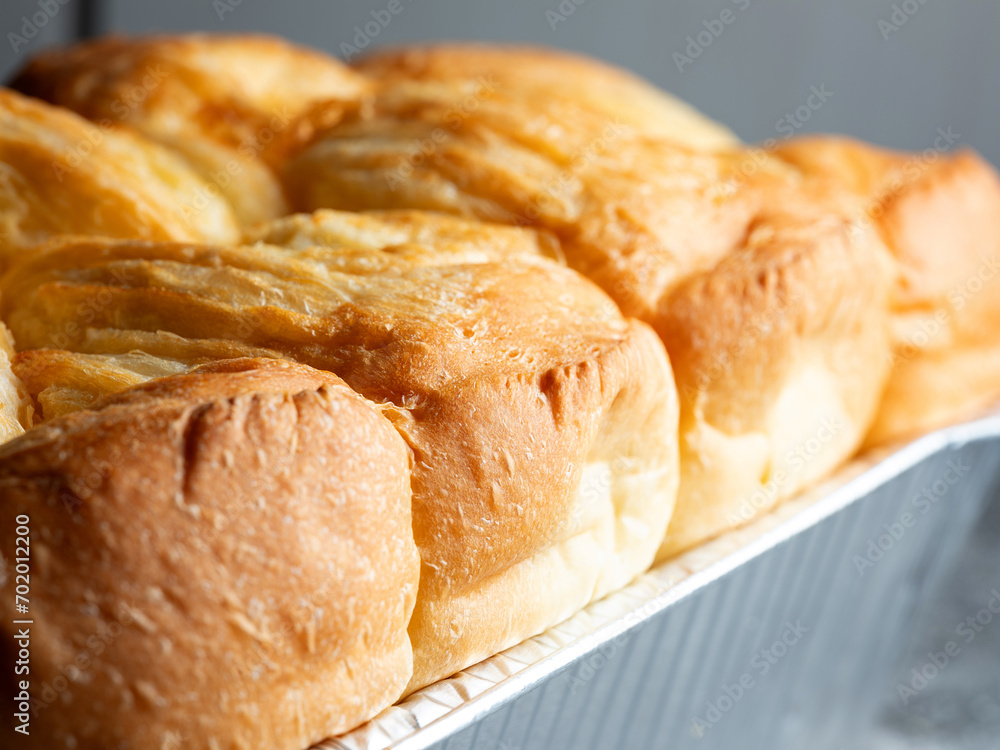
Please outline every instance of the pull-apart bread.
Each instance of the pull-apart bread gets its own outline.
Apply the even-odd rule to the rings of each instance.
[[[180,37],[104,38],[39,55],[14,79],[14,88],[74,111],[106,128],[131,128],[181,155],[208,184],[200,201],[221,196],[228,200],[240,222],[246,224],[274,218],[288,213],[279,183],[272,169],[286,141],[295,139],[297,116],[318,102],[357,99],[368,87],[364,78],[333,58],[271,37],[202,35]]]
[[[813,182],[847,186],[861,201],[853,220],[861,227],[875,226],[895,258],[899,270],[892,296],[893,332],[892,375],[868,442],[876,444],[925,432],[973,408],[981,407],[1000,396],[1000,181],[994,168],[969,149],[950,154],[934,149],[915,155],[884,151],[846,138],[811,137],[788,143],[777,155],[803,170]]]
[[[831,200],[811,199],[802,173],[774,157],[747,166],[747,154],[725,139],[704,137],[712,126],[692,117],[669,131],[648,126],[644,119],[659,100],[653,94],[641,116],[627,107],[621,119],[587,94],[586,65],[573,58],[531,51],[448,47],[380,54],[360,66],[378,85],[374,100],[347,110],[287,163],[286,189],[297,209],[432,209],[493,222],[541,227],[554,235],[567,264],[598,283],[625,311],[655,327],[670,353],[681,401],[681,486],[676,512],[661,554],[668,556],[753,517],[831,471],[855,451],[871,424],[888,372],[888,320],[886,300],[891,282],[889,255],[874,230],[851,232],[851,216]],[[503,73],[528,67],[541,56],[555,69],[578,69],[580,78],[530,77]],[[640,99],[642,92],[622,84],[622,95]],[[598,66],[596,80],[615,75]],[[479,77],[491,75],[493,82],[487,90]]]
[[[284,220],[257,233],[290,248],[260,243],[238,247],[164,243],[70,240],[41,249],[2,278],[4,311],[21,349],[44,348],[55,331],[63,333],[68,353],[24,352],[14,364],[43,413],[92,403],[102,394],[86,384],[90,372],[109,388],[172,368],[151,358],[193,363],[228,341],[231,355],[244,346],[334,373],[379,407],[412,451],[413,532],[421,557],[420,591],[409,629],[415,651],[411,690],[453,673],[560,621],[592,600],[624,585],[649,566],[666,530],[677,488],[677,400],[669,363],[660,340],[646,324],[625,318],[597,286],[543,256],[546,244],[530,229],[492,227],[448,217],[394,214],[383,217],[328,212],[319,217]]]
[[[279,360],[236,359],[144,384],[43,424],[0,448],[0,485],[5,517],[29,516],[31,529],[32,597],[31,679],[34,718],[24,748],[302,748],[359,724],[396,699],[410,678],[412,655],[406,628],[417,592],[419,561],[410,526],[410,455],[401,437],[375,407],[330,373]],[[14,597],[2,601],[4,650],[14,638]],[[14,523],[2,524],[5,549],[14,549]]]
[[[398,699],[550,627],[664,559],[753,518],[837,468],[859,448],[925,429],[996,395],[1000,381],[1000,183],[991,167],[970,152],[919,159],[830,138],[806,138],[751,152],[723,127],[626,72],[573,55],[527,48],[444,45],[378,53],[352,66],[271,38],[199,36],[99,40],[42,55],[17,76],[16,88],[50,103],[0,89],[0,542],[12,550],[16,515],[32,518],[32,674],[48,686],[24,747],[128,750],[179,746],[212,750],[296,750],[364,722]],[[4,596],[0,671],[13,675],[12,596]]]

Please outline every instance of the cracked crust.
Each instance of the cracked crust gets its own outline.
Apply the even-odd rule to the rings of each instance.
[[[31,517],[35,628],[32,637],[32,684],[60,686],[33,695],[47,704],[34,723],[26,748],[163,747],[171,737],[185,746],[298,750],[365,721],[399,696],[410,676],[412,655],[406,629],[417,591],[418,557],[411,530],[408,451],[397,434],[375,408],[332,375],[296,364],[271,360],[233,360],[188,374],[157,380],[47,423],[0,448],[0,490],[7,513]],[[3,597],[5,649],[12,644],[13,597]],[[4,542],[13,548],[13,525],[4,525]]]

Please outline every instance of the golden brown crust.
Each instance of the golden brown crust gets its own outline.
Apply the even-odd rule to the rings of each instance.
[[[489,376],[465,384],[449,398],[432,398],[396,423],[414,451],[414,532],[423,557],[421,592],[410,629],[414,645],[414,675],[408,690],[422,687],[562,621],[590,601],[619,588],[648,567],[672,510],[677,488],[676,396],[669,366],[654,332],[632,320],[622,342],[567,365],[511,376]],[[457,466],[446,457],[462,456]]]
[[[46,424],[0,448],[0,491],[7,515],[30,515],[34,585],[31,606],[37,624],[32,633],[32,681],[38,714],[25,748],[165,747],[171,740],[193,748],[302,748],[366,720],[398,696],[410,675],[411,651],[405,628],[417,589],[418,561],[410,527],[408,452],[400,438],[375,409],[331,375],[286,362],[245,360],[220,368],[164,379]],[[4,596],[4,649],[12,645],[13,596]],[[4,543],[13,546],[14,527],[4,523]]]
[[[238,342],[215,339],[186,339],[167,332],[123,331],[111,329],[88,329],[76,352],[53,348],[24,351],[12,356],[12,371],[22,390],[26,392],[25,403],[35,407],[35,424],[74,411],[87,408],[104,396],[143,383],[150,379],[188,372],[196,367],[221,361],[248,358],[283,359],[280,353]]]
[[[560,255],[558,242],[550,235],[530,229],[493,225],[487,228],[479,221],[463,219],[443,214],[420,211],[375,211],[360,213],[326,210],[319,210],[308,214],[297,214],[251,228],[244,233],[244,242],[277,245],[297,250],[304,250],[317,245],[345,251],[357,250],[378,251],[400,257],[412,256],[419,262],[449,265],[546,257],[558,259]]]
[[[690,279],[664,301],[654,323],[671,355],[681,400],[681,492],[660,557],[666,558],[725,530],[744,524],[832,471],[857,450],[874,416],[888,372],[889,330],[887,303],[891,277],[883,245],[869,232],[853,233],[847,218],[814,210],[799,197],[787,194],[755,218],[743,246],[710,271]]]
[[[306,212],[328,207],[356,211],[380,209],[415,209],[437,211],[498,223],[542,228],[559,238],[568,264],[596,281],[630,315],[646,317],[664,294],[692,273],[709,268],[739,244],[762,197],[754,182],[744,179],[741,152],[708,153],[641,136],[630,126],[618,126],[605,116],[587,112],[553,127],[541,127],[535,117],[536,104],[517,97],[518,91],[480,91],[476,82],[447,82],[386,85],[372,103],[348,113],[284,166],[284,181],[293,207]],[[782,174],[788,167],[770,159],[761,171]],[[474,92],[476,107],[461,111],[466,89]]]
[[[58,235],[75,234],[158,240],[232,241],[238,232],[229,206],[207,194],[207,185],[180,159],[161,147],[125,132],[98,127],[67,111],[0,88],[0,258],[1,269],[32,247]]]
[[[996,335],[1000,322],[1000,180],[992,167],[974,152],[906,154],[882,150],[846,138],[814,137],[788,143],[777,155],[803,170],[815,183],[844,185],[856,194],[855,221],[876,227],[897,261],[897,280],[893,295],[893,342],[892,373],[884,401],[867,441],[871,446],[928,431],[1000,396],[1000,341]]]
[[[22,382],[46,423],[0,450],[0,493],[37,510],[59,580],[52,595],[97,605],[97,617],[116,616],[125,580],[154,580],[172,603],[150,599],[152,630],[125,633],[111,667],[126,677],[124,690],[98,660],[99,684],[87,712],[53,725],[49,745],[74,733],[82,749],[120,740],[156,746],[176,727],[198,727],[197,741],[219,738],[237,747],[297,747],[354,724],[394,699],[539,632],[668,556],[757,516],[834,469],[867,437],[872,443],[933,426],[959,408],[998,395],[1000,311],[1000,182],[988,164],[968,152],[923,163],[842,139],[801,139],[752,158],[728,131],[625,72],[577,56],[528,48],[450,45],[382,51],[350,70],[331,59],[266,38],[193,36],[101,40],[44,56],[20,74],[18,87],[102,122],[103,151],[54,184],[36,168],[93,131],[72,115],[2,92],[0,156],[13,177],[0,192],[8,258],[57,234],[109,234],[143,242],[62,237],[3,275],[2,311],[23,350],[8,369],[0,336],[0,443]],[[253,612],[168,575],[176,564],[169,533],[211,584],[238,589],[232,570],[205,561],[257,552],[250,568],[286,615],[301,587],[330,585],[323,564],[340,566],[326,650],[311,650],[323,628],[300,631],[273,647]],[[217,686],[201,652],[228,622],[245,652],[254,640],[270,644],[255,670],[277,682]],[[266,497],[249,540],[214,534],[209,523],[228,485]],[[89,493],[80,511],[113,527],[110,536],[86,525],[68,545],[53,508],[64,489]],[[86,626],[46,598],[56,625],[41,667],[51,671]],[[285,516],[294,518],[317,555],[273,549]],[[316,434],[326,435],[338,457],[359,438],[367,447],[331,475]],[[343,488],[361,487],[384,506],[356,497],[332,510],[310,501]],[[178,600],[191,596],[204,623],[176,639]],[[171,661],[149,644],[165,632],[193,657]],[[171,695],[188,670],[200,680],[190,704]],[[294,445],[294,471],[272,471],[268,456],[285,456]],[[290,565],[306,569],[290,593],[277,576]],[[315,211],[249,227],[288,209],[277,172],[292,208]],[[227,710],[209,715],[195,702],[210,692]],[[404,483],[413,490],[413,524],[401,515]],[[234,246],[235,223],[218,194],[236,207],[244,246]],[[165,478],[155,502],[145,504],[150,475]],[[210,197],[208,213],[189,211],[198,189]],[[419,592],[413,601],[415,544],[422,562]],[[137,654],[155,663],[154,680],[139,673]],[[91,488],[86,469],[114,467]],[[370,562],[342,561],[359,544]],[[39,210],[50,191],[60,212]],[[358,659],[342,650],[361,640]],[[137,439],[135,423],[155,428]]]
[[[676,393],[663,347],[646,325],[624,319],[607,296],[577,274],[534,254],[538,244],[526,230],[500,230],[496,248],[490,248],[491,227],[480,225],[476,255],[438,253],[418,243],[375,250],[352,241],[343,247],[301,246],[299,235],[288,235],[296,249],[259,245],[235,248],[175,244],[75,242],[53,247],[5,276],[5,310],[25,347],[44,346],[55,330],[64,336],[63,346],[78,350],[88,339],[87,328],[168,332],[187,339],[221,338],[271,351],[339,374],[356,390],[379,404],[413,451],[414,531],[423,561],[420,601],[412,629],[417,663],[411,689],[457,671],[564,618],[591,599],[625,583],[649,565],[669,518],[676,488]],[[357,230],[355,216],[326,214],[326,239]],[[439,220],[438,236],[473,231],[467,223],[424,217],[420,232],[435,234],[427,224]],[[504,622],[488,616],[495,611],[519,612],[518,619]],[[557,594],[540,594],[553,579],[561,581]]]
[[[126,389],[145,382],[150,379],[188,372],[192,368],[181,362],[155,357],[140,351],[114,355],[94,355],[57,349],[41,349],[22,352],[14,357],[12,369],[34,401],[37,408],[38,422],[49,420],[67,413],[88,408],[104,395]]]
[[[422,82],[454,81],[460,83],[479,80],[502,91],[504,98],[516,98],[530,106],[536,117],[535,127],[541,130],[546,126],[538,120],[545,118],[552,126],[562,128],[579,119],[583,112],[635,129],[643,135],[662,138],[701,150],[736,147],[739,141],[728,129],[703,115],[690,106],[627,71],[588,57],[541,47],[448,43],[442,44],[383,49],[358,61],[356,67],[382,85],[411,81]]]
[[[377,56],[363,68],[378,84],[375,100],[332,125],[288,164],[285,173],[290,195],[304,208],[327,206],[355,209],[428,208],[495,222],[542,227],[558,239],[566,263],[600,285],[627,314],[648,322],[661,334],[673,361],[681,394],[683,473],[676,514],[663,554],[676,552],[748,519],[735,514],[821,426],[835,417],[840,427],[804,466],[790,472],[751,516],[792,495],[848,458],[862,438],[886,379],[888,272],[884,248],[871,231],[848,234],[854,192],[841,186],[811,187],[799,170],[780,159],[732,148],[709,150],[687,146],[635,124],[616,123],[587,97],[587,66],[566,62],[564,86],[541,72],[539,83],[502,72],[542,67],[534,50],[420,49]],[[876,359],[875,367],[856,355],[830,360],[822,351],[846,346],[857,335],[856,350]],[[772,314],[782,319],[750,333],[755,321]],[[475,77],[495,68],[498,78],[485,82]]]
[[[264,35],[197,35],[130,38],[107,37],[39,55],[16,77],[13,86],[26,93],[70,109],[94,121],[129,126],[183,155],[209,185],[211,192],[228,198],[242,224],[270,219],[287,213],[282,193],[269,165],[279,161],[285,144],[295,138],[296,118],[317,101],[357,99],[366,89],[365,79],[331,57]]]

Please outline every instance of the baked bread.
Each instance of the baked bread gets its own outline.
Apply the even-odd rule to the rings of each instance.
[[[592,58],[550,48],[479,44],[446,43],[429,46],[411,46],[382,50],[359,59],[355,67],[382,86],[436,86],[442,83],[465,87],[472,98],[457,99],[448,124],[471,114],[482,104],[475,99],[491,99],[495,93],[502,100],[516,100],[531,107],[535,130],[540,136],[546,127],[557,129],[555,136],[566,135],[557,131],[571,130],[580,119],[597,117],[614,127],[607,132],[613,136],[616,128],[626,127],[648,136],[658,137],[697,149],[720,149],[738,146],[739,140],[729,129],[705,116],[686,103],[626,71]]]
[[[294,140],[297,117],[315,103],[339,99],[354,100],[366,90],[365,79],[331,57],[267,36],[186,35],[133,38],[107,37],[40,54],[13,80],[14,88],[74,111],[95,122],[132,128],[183,156],[207,183],[206,195],[228,199],[239,221],[245,224],[277,217],[288,213],[279,183],[270,167],[280,158],[285,141]]]
[[[631,316],[656,308],[659,297],[692,271],[711,267],[738,241],[754,211],[755,193],[746,189],[721,201],[723,185],[737,183],[741,175],[741,155],[709,153],[646,137],[639,127],[611,122],[607,111],[581,106],[566,94],[523,98],[519,88],[496,86],[494,91],[484,91],[476,78],[456,79],[455,71],[434,83],[426,70],[418,81],[409,82],[394,75],[378,88],[374,98],[346,111],[334,124],[316,130],[315,136],[283,169],[285,188],[293,207],[301,212],[333,207],[341,210],[410,209],[433,210],[498,223],[544,228],[558,237],[569,264],[599,283]],[[585,85],[565,86],[567,93]],[[788,168],[772,159],[774,168]]]
[[[41,56],[18,75],[16,87],[55,105],[0,90],[0,289],[0,449],[0,494],[5,514],[29,513],[42,586],[31,601],[46,629],[33,636],[32,671],[54,689],[28,747],[186,747],[294,750],[355,726],[405,694],[540,632],[664,559],[757,516],[839,466],[866,438],[873,443],[934,425],[957,407],[996,395],[1000,283],[990,276],[1000,214],[1000,185],[990,167],[969,153],[925,163],[839,139],[802,139],[752,154],[727,130],[626,72],[578,56],[535,49],[451,44],[380,52],[351,69],[330,58],[268,38],[200,36],[100,40]],[[90,636],[120,630],[90,659]],[[9,636],[13,597],[3,597],[4,633]],[[11,639],[5,636],[0,662],[12,662]]]
[[[355,390],[380,405],[413,451],[414,534],[423,559],[420,592],[410,629],[415,659],[411,690],[432,682],[554,625],[593,599],[624,585],[650,564],[669,520],[677,488],[676,393],[663,346],[647,325],[624,318],[600,290],[573,272],[530,252],[538,245],[532,232],[442,218],[440,234],[481,231],[476,262],[459,252],[456,261],[417,243],[365,246],[379,236],[377,215],[360,218],[374,229],[357,233],[357,215],[325,214],[325,237],[356,231],[351,246],[282,248],[266,245],[224,247],[128,242],[66,241],[20,264],[4,278],[4,312],[22,349],[44,345],[52,330],[72,331],[64,348],[94,350],[103,329],[114,329],[121,341],[135,335],[136,348],[160,330],[188,339],[227,338],[236,346],[259,347],[339,375]],[[82,302],[97,297],[105,303],[84,321]],[[516,262],[503,260],[516,239],[527,246]],[[484,259],[492,235],[501,251],[491,260]],[[181,360],[184,354],[161,349],[159,355]],[[340,216],[345,224],[338,233],[330,229]],[[280,228],[260,230],[271,237],[286,231]]]
[[[815,182],[845,186],[861,199],[853,217],[859,226],[875,226],[898,264],[892,297],[893,325],[892,372],[887,391],[867,441],[870,446],[926,432],[1000,397],[1000,224],[1000,181],[994,168],[973,152],[908,154],[882,150],[844,137],[811,137],[788,142],[776,154],[802,170]]]
[[[761,211],[750,225],[744,242],[711,270],[691,277],[665,299],[652,322],[670,351],[681,402],[681,488],[676,509],[658,559],[667,558],[725,530],[743,525],[832,472],[858,449],[874,417],[888,374],[889,328],[887,310],[890,275],[883,246],[870,232],[852,233],[847,218],[815,209],[795,194],[775,195],[770,209]]]
[[[875,231],[848,232],[853,217],[831,198],[836,189],[807,194],[806,176],[779,158],[756,159],[749,170],[747,151],[694,148],[635,126],[623,126],[597,149],[590,147],[609,117],[586,96],[588,76],[580,69],[556,91],[547,73],[519,84],[507,79],[454,119],[482,70],[542,68],[535,52],[468,47],[394,52],[360,66],[376,80],[376,98],[323,131],[285,166],[287,191],[299,209],[433,209],[493,222],[539,226],[555,237],[568,265],[599,284],[627,314],[648,322],[661,336],[672,359],[681,401],[681,485],[676,511],[661,556],[669,556],[750,519],[830,472],[854,452],[869,428],[887,376],[889,267],[886,252]]]
[[[229,204],[208,194],[206,184],[182,159],[164,148],[132,134],[91,124],[73,113],[0,88],[0,269],[38,244],[67,233],[156,240],[232,242],[239,234]]]
[[[298,750],[365,721],[399,696],[410,676],[412,655],[406,629],[417,590],[419,562],[411,531],[408,450],[380,411],[329,373],[277,360],[228,360],[188,374],[156,380],[44,424],[0,447],[0,488],[5,514],[30,516],[33,569],[31,667],[34,718],[24,748],[266,748]],[[4,663],[13,663],[14,597],[2,601]],[[13,550],[14,523],[3,523],[0,538]]]
[[[92,331],[77,352],[60,349],[27,350],[14,355],[11,369],[33,409],[36,423],[89,407],[105,396],[122,391],[152,379],[190,372],[194,367],[227,359],[258,357],[284,359],[279,355],[267,350],[219,340],[192,341],[163,333],[141,335],[136,332]],[[87,353],[87,349],[98,350],[99,354]]]
[[[375,211],[360,213],[324,210],[308,214],[296,214],[245,230],[243,237],[245,243],[275,245],[294,250],[307,250],[312,247],[333,248],[342,253],[346,251],[378,251],[396,258],[411,258],[417,263],[447,265],[518,261],[531,261],[540,257],[561,260],[559,243],[549,234],[533,230],[501,226],[489,226],[443,214],[419,211]]]

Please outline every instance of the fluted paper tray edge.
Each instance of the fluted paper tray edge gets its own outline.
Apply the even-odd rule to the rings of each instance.
[[[675,602],[708,585],[753,558],[870,494],[873,490],[939,452],[973,442],[1000,437],[1000,404],[976,418],[937,430],[903,445],[875,450],[850,462],[832,477],[754,521],[648,571],[629,586],[590,605],[561,624],[412,695],[351,732],[315,746],[315,750],[422,750],[475,723],[503,704],[536,687],[542,680],[566,667],[595,648],[644,622]]]

